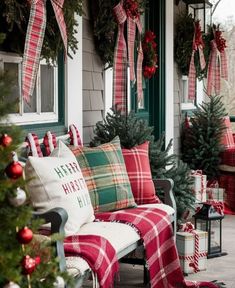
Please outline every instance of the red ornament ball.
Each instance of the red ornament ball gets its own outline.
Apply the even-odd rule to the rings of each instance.
[[[19,243],[24,244],[29,244],[27,243],[31,242],[32,238],[33,238],[33,234],[32,230],[27,227],[23,227],[25,228],[20,229],[17,234],[17,241],[18,239]]]
[[[35,260],[35,264],[38,265],[41,263],[41,259],[40,256],[37,256],[33,259]]]
[[[11,162],[6,168],[5,171],[8,177],[12,179],[17,179],[21,177],[23,173],[23,169],[21,164],[19,162],[15,161]]]
[[[3,134],[0,138],[0,145],[4,146],[2,147],[6,147],[10,146],[13,140],[11,137],[6,134]]]
[[[33,274],[31,273],[35,270],[36,266],[36,262],[35,259],[31,258],[29,255],[25,255],[27,256],[24,256],[21,263],[22,267],[22,273],[25,275]]]

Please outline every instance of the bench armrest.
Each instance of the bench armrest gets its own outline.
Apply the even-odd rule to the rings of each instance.
[[[163,190],[164,194],[164,204],[166,204],[170,206],[176,211],[176,203],[175,198],[173,192],[173,187],[174,183],[172,179],[153,179],[154,184],[156,188],[160,188]]]
[[[65,235],[64,231],[64,227],[66,222],[68,218],[67,212],[62,208],[55,208],[45,212],[33,212],[33,217],[38,218],[44,219],[46,223],[50,223],[51,225],[51,233],[57,233],[61,235]],[[65,271],[66,269],[66,264],[64,250],[63,243],[63,239],[61,239],[55,241],[54,246],[56,250],[56,255],[59,259],[59,263],[60,271]]]

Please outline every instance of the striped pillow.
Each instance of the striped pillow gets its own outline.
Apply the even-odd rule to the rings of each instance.
[[[122,153],[120,145],[120,139],[117,137],[110,142],[93,148],[85,147],[70,147],[75,155],[80,166],[90,194],[92,204],[95,212],[100,212],[117,210],[136,206],[132,192]]]
[[[146,142],[130,149],[122,149],[127,171],[131,185],[132,190],[135,200],[138,205],[142,204],[157,203],[161,203],[160,199],[156,195],[154,183],[153,184],[149,161],[149,157],[148,153],[149,147],[149,142]]]

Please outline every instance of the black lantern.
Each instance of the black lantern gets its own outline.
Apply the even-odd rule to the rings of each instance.
[[[187,7],[188,14],[191,14],[194,19],[196,20],[200,20],[200,23],[202,31],[206,33],[208,25],[211,25],[212,11],[212,7],[213,5],[207,0],[182,0],[186,3]]]
[[[227,253],[223,252],[222,251],[222,220],[224,217],[224,215],[219,213],[217,209],[213,205],[204,203],[201,209],[193,216],[195,219],[195,229],[197,229],[208,232],[208,254],[207,258],[219,257],[220,256],[227,255]]]

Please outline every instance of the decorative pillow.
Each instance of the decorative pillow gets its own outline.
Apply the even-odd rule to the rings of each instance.
[[[68,212],[68,220],[65,226],[65,232],[66,236],[73,235],[77,233],[82,225],[88,222],[92,222],[94,219],[94,212],[92,207],[88,190],[80,168],[75,157],[68,147],[60,141],[58,147],[52,152],[51,156],[42,158],[38,157],[29,157],[26,164],[25,171],[25,175],[26,179],[32,179],[27,186],[33,206],[39,211],[43,212],[56,207],[62,207]]]
[[[148,151],[149,149],[149,142],[146,142],[130,149],[122,149],[123,154],[125,163],[131,186],[135,201],[138,204],[161,203],[160,199],[156,195],[154,184],[152,180],[151,170],[150,168]]]
[[[230,119],[229,116],[225,116],[227,117],[224,117],[224,122],[226,129],[224,130],[224,134],[222,138],[222,141],[221,141],[225,148],[226,149],[235,149],[235,145],[234,141],[233,136],[231,125]]]
[[[120,145],[120,139],[117,137],[110,142],[93,148],[85,147],[71,147],[81,167],[84,178],[85,178],[90,195],[92,204],[95,212],[108,211],[116,210],[136,206],[131,189],[131,188],[123,157]]]

